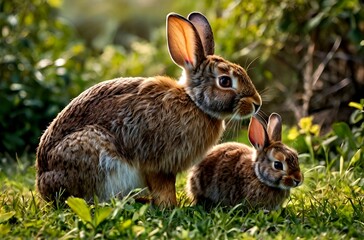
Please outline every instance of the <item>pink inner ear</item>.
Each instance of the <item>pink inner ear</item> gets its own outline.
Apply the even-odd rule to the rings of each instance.
[[[191,65],[192,65],[192,60],[186,59],[185,58],[185,63]]]
[[[196,51],[199,46],[196,45],[201,45],[200,40],[198,37],[197,33],[194,29],[193,25],[187,20],[182,17],[170,15],[168,18],[167,32],[168,38],[168,45],[171,56],[175,63],[182,67],[191,66],[195,67],[196,63]]]
[[[260,148],[264,146],[265,142],[265,131],[263,126],[259,121],[259,120],[254,117],[252,117],[249,127],[249,139],[252,145],[256,148]]]

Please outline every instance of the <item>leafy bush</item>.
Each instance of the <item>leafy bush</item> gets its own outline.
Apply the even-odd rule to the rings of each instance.
[[[211,21],[215,34],[217,52],[249,69],[249,73],[259,90],[266,88],[262,95],[264,99],[263,109],[269,109],[291,117],[286,118],[286,122],[294,124],[302,118],[310,115],[324,127],[323,131],[328,131],[334,121],[348,121],[349,114],[340,114],[344,111],[349,111],[347,104],[351,101],[359,101],[364,89],[363,64],[364,64],[362,39],[364,38],[363,24],[364,12],[363,4],[359,1],[346,0],[330,1],[293,1],[289,0],[277,1],[262,0],[248,1],[240,1],[223,0],[219,1],[205,1],[207,16]]]
[[[63,107],[66,103],[88,84],[82,76],[85,68],[85,59],[89,54],[82,42],[76,41],[71,28],[56,16],[57,9],[48,3],[57,3],[57,1],[33,0],[23,1],[0,1],[0,32],[1,36],[0,41],[0,100],[1,104],[0,113],[0,132],[1,136],[0,147],[0,152],[16,153],[21,154],[25,151],[34,152],[42,132],[51,120]]]
[[[157,29],[151,29],[149,39],[134,38],[130,46],[112,45],[115,39],[109,36],[104,36],[111,41],[105,46],[96,49],[88,41],[81,38],[73,25],[61,18],[58,12],[62,0],[22,0],[6,1],[1,0],[0,5],[0,103],[0,153],[21,154],[25,152],[34,152],[42,132],[61,109],[74,97],[87,87],[97,82],[120,76],[148,76],[162,74],[178,77],[180,69],[173,64],[168,55],[165,39],[165,26],[158,25]],[[267,88],[267,92],[262,93],[264,100],[263,108],[278,112],[283,115],[295,108],[297,120],[301,118],[298,113],[305,98],[307,111],[312,112],[313,106],[318,112],[320,108],[312,105],[315,94],[327,97],[319,98],[333,107],[341,104],[329,100],[333,92],[311,92],[311,85],[303,91],[302,87],[305,83],[303,73],[307,64],[301,60],[305,58],[309,44],[317,44],[317,53],[311,63],[318,66],[337,36],[342,36],[342,47],[351,50],[345,55],[351,61],[333,65],[327,64],[323,66],[329,73],[334,72],[329,69],[340,69],[351,76],[338,75],[334,80],[351,79],[356,86],[345,92],[345,101],[354,93],[352,100],[357,101],[357,97],[361,90],[359,67],[363,58],[352,56],[364,50],[358,41],[362,35],[359,22],[364,12],[357,1],[343,0],[324,4],[319,1],[308,2],[284,0],[279,2],[263,0],[250,1],[233,1],[229,0],[215,1],[206,0],[193,4],[181,2],[169,5],[185,13],[195,6],[208,17],[214,30],[216,42],[216,53],[249,68],[251,59],[258,59],[249,73],[259,90]],[[342,85],[332,82],[317,80],[318,85],[325,83],[331,84],[331,91]],[[320,34],[324,28],[325,38],[310,39],[310,34]],[[294,124],[296,119],[283,116],[285,123]],[[299,31],[301,24],[305,26],[303,32]],[[296,9],[300,9],[300,14],[294,15]],[[282,99],[282,91],[288,100]],[[347,66],[354,66],[349,72]],[[338,23],[341,28],[335,28]]]
[[[34,152],[39,141],[40,136],[57,113],[74,97],[89,86],[101,81],[121,76],[149,76],[168,73],[174,74],[177,68],[164,67],[173,65],[169,58],[165,42],[165,31],[156,31],[155,42],[163,46],[157,55],[156,46],[142,41],[133,43],[127,52],[123,46],[108,45],[101,51],[97,49],[87,47],[83,41],[75,34],[76,30],[59,17],[58,10],[60,1],[34,0],[20,1],[0,1],[0,80],[0,100],[1,104],[0,113],[0,153],[9,152],[13,158],[15,153]]]

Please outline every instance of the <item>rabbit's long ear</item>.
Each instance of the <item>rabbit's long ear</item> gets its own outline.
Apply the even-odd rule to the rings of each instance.
[[[253,116],[251,119],[249,127],[249,131],[248,136],[249,136],[249,140],[253,146],[257,149],[261,149],[268,145],[269,143],[269,141],[266,130],[265,129],[261,122],[255,117]]]
[[[269,118],[267,128],[269,139],[275,141],[281,141],[282,124],[282,120],[280,115],[276,113],[272,113]]]
[[[205,55],[213,55],[214,53],[214,39],[212,30],[210,25],[208,21],[204,15],[198,12],[193,12],[189,14],[188,18],[192,23],[195,27],[198,32],[204,49]]]
[[[193,69],[197,67],[205,57],[204,51],[200,37],[194,25],[190,21],[183,17],[174,13],[172,13],[167,16],[167,37],[169,52],[174,62],[181,67],[185,69]]]

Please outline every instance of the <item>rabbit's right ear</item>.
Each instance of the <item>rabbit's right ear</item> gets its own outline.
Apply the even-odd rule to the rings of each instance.
[[[167,37],[169,52],[171,57],[176,64],[185,69],[191,70],[196,68],[201,62],[205,58],[205,54],[199,34],[195,27],[190,21],[183,17],[174,13],[172,13],[167,16]]]
[[[214,39],[212,30],[210,25],[208,21],[204,15],[198,12],[193,12],[189,14],[188,19],[188,20],[192,22],[198,32],[206,55],[213,55],[214,53]]]
[[[272,113],[269,118],[267,128],[269,138],[274,141],[281,141],[282,124],[282,120],[280,115],[276,113]]]
[[[261,149],[263,148],[269,144],[269,141],[267,133],[264,127],[260,121],[257,118],[253,116],[251,119],[249,126],[249,132],[248,134],[250,143],[257,149]]]

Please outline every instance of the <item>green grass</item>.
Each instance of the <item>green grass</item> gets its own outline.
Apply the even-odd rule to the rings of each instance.
[[[268,212],[263,211],[247,212],[239,207],[225,209],[218,207],[208,212],[197,206],[191,206],[184,193],[185,173],[179,176],[177,185],[180,207],[173,209],[158,209],[151,206],[136,203],[130,198],[90,206],[77,199],[69,199],[69,205],[55,207],[41,200],[34,189],[35,170],[33,166],[25,164],[30,159],[22,159],[15,165],[2,166],[0,173],[1,186],[0,207],[0,239],[110,239],[250,239],[313,239],[364,239],[364,180],[363,175],[351,169],[344,171],[330,171],[323,166],[306,163],[302,165],[305,173],[305,181],[303,185],[293,191],[289,200],[280,210]]]
[[[207,211],[198,206],[191,206],[184,190],[186,173],[179,175],[177,181],[177,192],[179,207],[172,209],[159,209],[153,206],[136,203],[131,196],[120,200],[113,199],[108,203],[97,203],[89,206],[83,199],[71,198],[65,203],[60,203],[55,206],[41,200],[34,189],[35,173],[33,156],[24,156],[18,159],[17,164],[10,164],[9,156],[1,159],[0,170],[1,193],[0,198],[0,239],[285,239],[364,239],[364,116],[362,112],[364,100],[362,100],[359,108],[352,116],[352,123],[357,124],[351,128],[345,123],[333,124],[333,131],[324,136],[319,136],[317,127],[312,126],[312,118],[303,118],[298,124],[300,128],[284,129],[283,134],[284,141],[296,148],[300,153],[301,169],[305,177],[303,185],[293,190],[290,198],[279,210],[268,212],[262,210],[248,211],[239,206],[228,208],[217,207]]]

